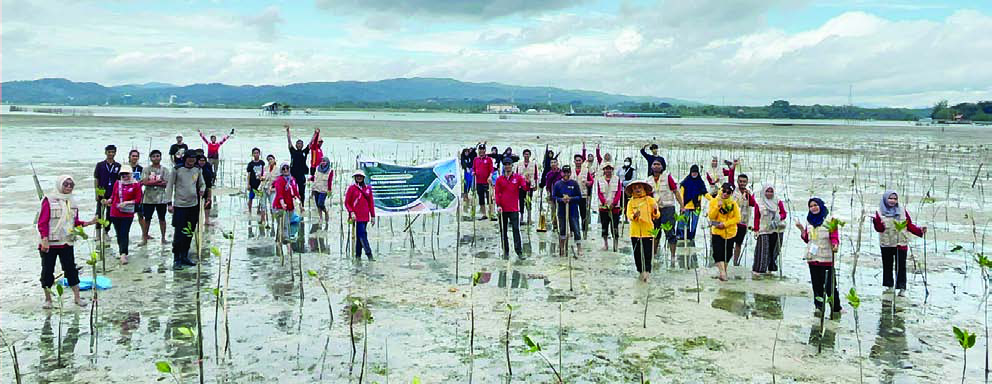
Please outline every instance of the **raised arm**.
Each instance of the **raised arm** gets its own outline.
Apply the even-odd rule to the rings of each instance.
[[[287,144],[290,149],[292,149],[292,144],[290,132],[290,125],[288,124],[284,124],[284,127],[286,132]]]
[[[208,140],[203,133],[202,130],[198,129],[198,133],[201,139],[205,144],[209,144],[209,142]]]

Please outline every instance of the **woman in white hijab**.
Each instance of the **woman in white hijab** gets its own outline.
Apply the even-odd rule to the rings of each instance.
[[[72,194],[75,184],[71,176],[63,175],[58,178],[55,188],[46,195],[42,202],[37,224],[40,237],[39,249],[42,263],[42,268],[40,281],[45,295],[43,308],[48,309],[52,308],[51,288],[55,281],[54,274],[55,264],[57,260],[61,263],[62,269],[68,286],[72,288],[75,303],[82,308],[88,304],[81,300],[78,286],[79,282],[78,272],[74,260],[74,251],[73,247],[74,237],[73,229],[78,226],[87,226],[95,223],[96,219],[86,222],[80,221],[78,217],[78,206]]]

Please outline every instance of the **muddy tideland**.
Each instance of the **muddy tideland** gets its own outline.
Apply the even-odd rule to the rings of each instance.
[[[984,381],[987,367],[986,286],[976,255],[983,252],[990,217],[990,128],[853,125],[694,124],[692,120],[657,121],[553,118],[528,120],[379,113],[318,120],[245,117],[134,116],[96,117],[3,115],[0,161],[0,324],[6,341],[0,359],[0,383],[15,383],[14,347],[22,383],[273,382],[408,382],[552,383],[560,377],[567,383],[860,382],[929,382]],[[680,244],[675,259],[658,256],[649,284],[638,283],[630,243],[624,231],[617,250],[603,251],[598,220],[591,220],[580,258],[559,258],[555,234],[537,231],[537,211],[523,227],[524,260],[503,259],[496,222],[477,220],[465,204],[459,222],[454,214],[384,217],[369,229],[375,262],[350,256],[352,232],[342,213],[342,192],[357,155],[408,165],[457,156],[459,149],[479,143],[541,153],[546,145],[570,158],[584,145],[611,153],[616,164],[631,156],[641,178],[647,166],[637,151],[648,142],[658,143],[676,180],[681,180],[692,164],[708,165],[710,158],[741,159],[740,171],[749,175],[752,185],[775,184],[789,211],[788,221],[805,218],[807,199],[819,195],[845,223],[837,256],[839,290],[844,297],[853,286],[861,299],[857,310],[842,299],[845,311],[822,323],[815,312],[803,241],[793,224],[785,231],[780,272],[771,276],[751,277],[755,238],[747,236],[741,266],[731,266],[727,283],[715,279],[704,218],[694,244]],[[32,177],[32,166],[44,190],[53,189],[57,175],[74,175],[82,220],[90,220],[95,207],[92,173],[107,144],[117,144],[119,162],[131,148],[140,150],[144,166],[150,148],[166,151],[179,132],[193,148],[202,146],[196,129],[221,134],[234,128],[237,134],[224,145],[212,216],[203,233],[200,268],[172,271],[171,244],[161,244],[155,222],[152,241],[141,247],[138,223],[132,225],[130,264],[119,265],[115,240],[111,240],[105,260],[96,263],[97,274],[111,279],[114,287],[100,291],[97,310],[76,308],[67,292],[63,311],[43,309],[36,218],[40,205]],[[246,210],[245,169],[251,147],[288,161],[284,121],[293,125],[293,137],[307,140],[314,127],[321,127],[325,150],[339,176],[332,187],[329,222],[322,226],[311,203],[290,252],[277,252],[273,231]],[[895,189],[916,223],[928,227],[927,237],[910,241],[907,295],[899,296],[882,286],[880,248],[871,220],[884,189]],[[74,252],[83,277],[94,273],[86,262],[96,243],[78,240]],[[952,332],[953,325],[979,335],[966,354]],[[524,342],[525,335],[541,346],[538,352]]]

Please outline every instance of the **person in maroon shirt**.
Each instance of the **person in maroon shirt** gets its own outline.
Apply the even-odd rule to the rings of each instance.
[[[514,172],[513,161],[510,157],[504,157],[501,175],[496,179],[494,187],[495,203],[500,209],[500,233],[504,260],[509,258],[509,246],[506,232],[512,228],[514,243],[514,250],[519,260],[523,258],[520,231],[520,197],[528,188],[528,181],[521,175]]]
[[[557,231],[558,227],[557,210],[557,205],[554,201],[552,196],[553,190],[553,186],[562,179],[562,171],[556,158],[552,158],[549,162],[549,167],[541,177],[540,187],[546,188],[550,214],[552,218],[552,227],[553,231]],[[549,154],[552,151],[548,151]]]
[[[51,287],[55,282],[54,272],[56,261],[60,262],[68,285],[72,289],[75,303],[82,308],[88,304],[81,300],[78,286],[79,282],[78,271],[75,264],[73,242],[75,237],[71,231],[77,226],[88,226],[97,222],[96,218],[86,222],[80,221],[78,217],[78,205],[72,193],[76,184],[71,176],[63,175],[58,178],[55,188],[46,195],[41,204],[37,225],[40,238],[38,247],[42,264],[40,280],[45,296],[43,308],[48,309],[52,308]]]
[[[492,206],[489,202],[490,198],[490,177],[495,169],[493,157],[487,156],[478,156],[473,161],[473,166],[474,180],[476,184],[476,190],[478,195],[479,205],[483,216],[479,220],[485,220],[491,218],[496,221],[496,217],[492,215]],[[485,147],[480,145],[480,149],[484,154]]]

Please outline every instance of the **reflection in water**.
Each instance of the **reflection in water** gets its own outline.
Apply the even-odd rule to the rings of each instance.
[[[36,370],[39,375],[39,382],[72,382],[74,352],[79,338],[80,331],[79,326],[79,313],[64,313],[62,320],[62,333],[61,342],[57,347],[54,342],[59,339],[55,332],[58,327],[59,319],[57,313],[54,317],[50,314],[46,317],[41,330],[38,348],[40,356]],[[70,368],[64,371],[59,368]],[[53,329],[53,322],[56,327]]]
[[[823,334],[822,345],[824,349],[834,349],[836,342],[836,332],[826,327]],[[820,326],[818,321],[815,321],[810,327],[810,331],[808,343],[811,346],[816,347],[819,345],[820,337]]]
[[[893,314],[891,299],[883,299],[878,325],[877,336],[869,354],[870,358],[879,361],[883,367],[881,371],[881,382],[889,383],[898,381],[902,369],[913,368],[908,359],[908,346],[905,323],[900,310],[896,309]]]
[[[737,291],[726,289],[718,289],[718,297],[713,300],[711,304],[712,308],[720,309],[749,318],[750,316],[750,312],[747,306],[745,293],[741,291]]]
[[[752,316],[773,320],[782,319],[784,314],[784,297],[771,295],[759,294],[753,294],[721,288],[718,292],[718,297],[712,301],[711,306],[714,308],[721,309],[748,318]],[[749,298],[753,301],[753,305],[749,302]]]

